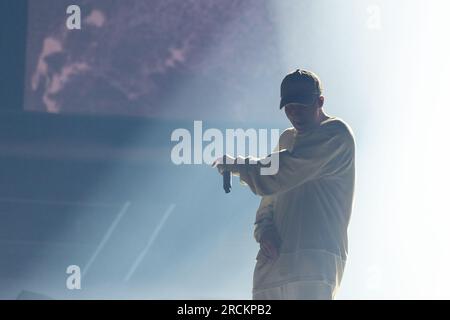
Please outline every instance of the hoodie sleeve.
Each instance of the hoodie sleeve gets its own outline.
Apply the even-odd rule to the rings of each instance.
[[[263,196],[268,196],[283,192],[309,181],[337,173],[344,168],[350,165],[353,160],[354,147],[352,137],[348,133],[336,132],[332,133],[325,131],[301,139],[294,147],[292,151],[285,149],[273,153],[264,159],[246,158],[241,158],[234,167],[232,171],[239,175],[241,181],[245,182],[255,194]],[[261,169],[269,167],[272,164],[266,164],[269,157],[275,165],[278,158],[278,169],[276,173],[267,175],[261,174]]]

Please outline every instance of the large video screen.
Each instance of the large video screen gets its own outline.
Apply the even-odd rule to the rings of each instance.
[[[69,29],[67,23],[73,16],[67,9],[74,1],[51,0],[29,1],[25,98],[25,110],[55,113],[96,114],[181,118],[231,117],[235,119],[265,116],[260,112],[263,106],[275,109],[279,92],[280,71],[274,26],[269,14],[268,2],[232,0],[222,1],[198,0],[105,0],[101,1],[83,0],[75,2],[80,10],[80,28]]]

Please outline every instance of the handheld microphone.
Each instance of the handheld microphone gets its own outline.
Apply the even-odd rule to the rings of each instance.
[[[223,187],[225,191],[225,193],[227,193],[231,192],[231,172],[229,171],[224,171],[223,174]]]
[[[226,194],[231,192],[232,181],[231,176],[231,172],[229,171],[224,171],[223,174],[223,188]],[[226,158],[225,154],[223,158],[223,163],[225,163],[226,159]]]

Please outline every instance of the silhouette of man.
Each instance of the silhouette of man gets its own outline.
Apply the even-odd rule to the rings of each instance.
[[[286,115],[293,127],[287,129],[281,134],[277,147],[270,156],[279,156],[279,171],[271,175],[262,175],[260,171],[266,162],[261,159],[226,156],[225,164],[221,157],[212,164],[222,175],[225,170],[240,177],[240,182],[249,186],[253,193],[262,196],[260,204],[256,214],[254,236],[260,245],[253,276],[253,299],[334,299],[342,279],[348,251],[347,230],[352,210],[355,178],[355,146],[353,134],[349,126],[342,120],[336,117],[326,115],[323,110],[324,100],[322,83],[316,74],[310,71],[298,69],[285,77],[281,84],[281,96],[280,109],[284,108]],[[257,161],[251,164],[250,159]]]

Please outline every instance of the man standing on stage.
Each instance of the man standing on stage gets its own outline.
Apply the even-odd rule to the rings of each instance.
[[[268,163],[262,159],[257,159],[256,163],[249,161],[250,157],[244,159],[227,156],[225,163],[219,159],[214,162],[220,173],[227,171],[239,176],[241,182],[247,184],[254,193],[263,197],[256,214],[254,236],[260,245],[253,277],[253,299],[333,299],[342,279],[348,251],[347,230],[352,210],[355,178],[355,145],[352,132],[348,125],[339,118],[326,115],[323,110],[324,101],[322,84],[317,75],[312,72],[298,69],[285,77],[281,84],[281,96],[280,109],[284,108],[286,115],[293,127],[287,129],[281,134],[277,148],[271,156],[278,155],[279,169],[277,173],[272,175],[262,175],[260,171]]]

